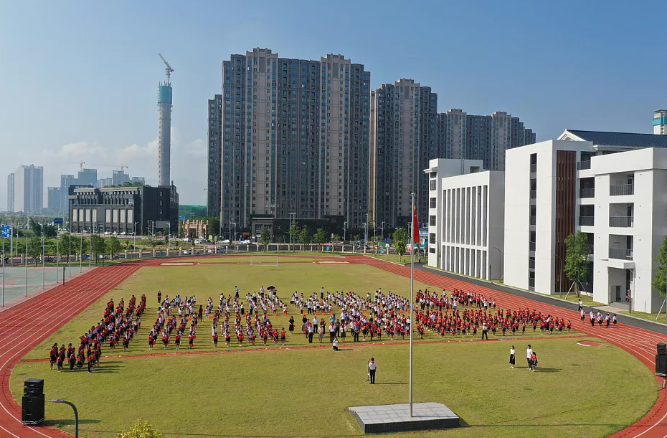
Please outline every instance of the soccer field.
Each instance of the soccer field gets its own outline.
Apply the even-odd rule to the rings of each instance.
[[[47,398],[65,398],[77,404],[82,422],[82,436],[112,437],[140,417],[147,420],[167,436],[311,436],[316,437],[362,435],[353,417],[345,410],[349,406],[406,402],[408,389],[407,344],[401,340],[352,343],[341,344],[342,351],[334,353],[327,341],[310,345],[300,332],[288,337],[286,346],[229,346],[221,341],[216,354],[211,340],[209,319],[201,322],[194,350],[189,351],[185,342],[177,356],[171,344],[166,353],[160,344],[150,353],[146,339],[157,308],[156,293],[196,295],[202,305],[210,295],[216,303],[220,293],[234,295],[234,286],[239,286],[242,295],[272,285],[287,304],[294,290],[309,295],[323,287],[329,291],[353,291],[361,295],[381,287],[383,291],[409,295],[409,279],[364,265],[281,264],[277,267],[211,263],[191,266],[144,267],[109,294],[95,303],[28,355],[25,360],[44,360],[52,343],[78,342],[78,337],[99,320],[108,299],[147,294],[148,305],[141,329],[127,352],[102,350],[117,357],[103,359],[100,370],[91,374],[49,371],[48,362],[22,362],[13,371],[11,385],[14,396],[20,400],[24,378],[44,378]],[[579,436],[601,437],[623,428],[642,416],[655,402],[657,395],[651,372],[631,355],[605,342],[599,347],[582,347],[577,342],[589,338],[578,333],[544,334],[528,330],[525,337],[497,334],[496,341],[472,342],[471,336],[440,336],[427,332],[423,342],[415,346],[415,401],[443,402],[460,416],[464,427],[458,430],[411,434],[422,436],[488,437]],[[72,433],[69,411],[59,405],[47,405],[47,419]],[[539,354],[541,371],[528,373],[522,353],[529,342]],[[365,363],[371,355],[378,361],[378,386],[367,385]],[[509,369],[508,355],[511,344],[517,346],[517,369]],[[287,318],[281,315],[271,317],[276,327],[287,327]],[[297,309],[290,306],[288,311],[297,321],[297,332],[302,325]],[[416,282],[415,290],[429,286]]]

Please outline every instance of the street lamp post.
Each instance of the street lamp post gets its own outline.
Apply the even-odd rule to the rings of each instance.
[[[72,403],[68,401],[58,399],[56,400],[48,400],[53,403],[64,404],[70,405],[69,406],[73,409],[75,417],[75,438],[78,438],[79,434],[78,433],[78,428],[79,424],[78,413],[76,406]]]

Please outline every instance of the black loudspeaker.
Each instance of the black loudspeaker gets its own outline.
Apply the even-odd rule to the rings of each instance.
[[[44,420],[45,404],[45,397],[43,393],[39,395],[24,395],[22,398],[22,422],[28,424],[34,425],[39,424]]]
[[[656,355],[656,369],[655,373],[658,375],[667,376],[667,355]]]
[[[663,355],[667,354],[667,344],[663,343],[658,343],[657,346],[657,354],[659,355]]]
[[[39,395],[43,394],[44,384],[44,379],[27,379],[24,383],[24,395]]]

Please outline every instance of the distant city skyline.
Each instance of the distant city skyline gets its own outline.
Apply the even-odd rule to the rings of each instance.
[[[58,185],[60,174],[75,174],[78,161],[129,165],[131,174],[144,175],[148,184],[158,185],[156,98],[158,83],[164,80],[164,66],[157,53],[162,52],[175,70],[171,78],[174,88],[171,139],[171,174],[184,204],[207,204],[207,100],[219,93],[222,61],[251,47],[267,47],[293,58],[319,60],[323,53],[339,53],[371,70],[371,90],[404,77],[429,86],[438,94],[439,111],[461,107],[470,114],[489,114],[500,110],[518,116],[544,140],[558,136],[565,128],[651,133],[654,110],[667,106],[667,93],[656,85],[655,77],[667,64],[647,42],[653,41],[667,9],[667,4],[609,1],[601,9],[598,3],[571,1],[549,4],[512,1],[501,4],[452,3],[435,1],[415,3],[420,19],[406,21],[398,2],[386,1],[380,9],[375,2],[338,2],[338,9],[316,2],[306,11],[301,2],[258,2],[250,15],[244,3],[199,2],[196,7],[175,2],[158,9],[156,3],[124,1],[106,4],[38,2],[38,7],[20,2],[4,3],[0,17],[0,38],[14,43],[0,46],[0,64],[4,66],[0,86],[1,151],[0,172],[0,210],[7,207],[7,175],[23,163],[44,167],[44,188]],[[235,17],[222,28],[218,24],[221,16]],[[327,22],[336,23],[336,33],[327,32]],[[327,20],[302,20],[304,13]]]

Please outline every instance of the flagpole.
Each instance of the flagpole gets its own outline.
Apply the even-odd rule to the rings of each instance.
[[[410,292],[410,323],[409,330],[410,328],[409,337],[409,413],[410,417],[413,417],[413,341],[414,307],[414,216],[415,212],[414,193],[411,194],[412,202],[412,210],[413,216],[411,222],[410,239],[411,261]]]

